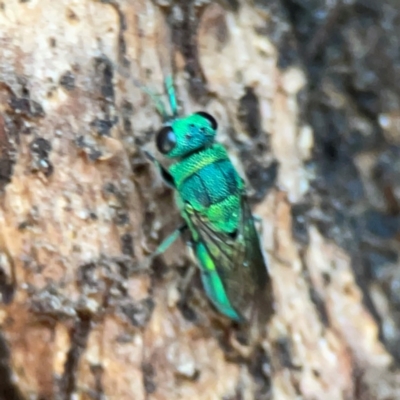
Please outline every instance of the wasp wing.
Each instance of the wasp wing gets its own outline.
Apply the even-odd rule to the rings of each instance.
[[[215,265],[227,295],[234,309],[245,319],[250,319],[250,313],[256,303],[264,303],[257,305],[269,312],[272,304],[271,292],[268,287],[269,276],[261,249],[258,234],[255,227],[253,217],[246,197],[243,193],[241,200],[241,214],[237,231],[233,234],[214,230],[211,225],[203,215],[195,211],[188,215],[190,220],[199,236],[199,240],[206,248]]]

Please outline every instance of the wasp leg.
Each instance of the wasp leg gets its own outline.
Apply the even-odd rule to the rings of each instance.
[[[140,263],[140,269],[147,269],[149,268],[152,261],[158,256],[164,253],[182,234],[187,228],[187,224],[183,224],[167,237],[163,241],[157,248],[154,252],[149,255],[143,260]]]
[[[179,289],[181,294],[181,300],[182,304],[187,302],[186,300],[188,296],[189,291],[191,288],[193,279],[197,271],[197,267],[193,264],[190,264],[181,281],[179,285]]]
[[[149,160],[150,161],[156,166],[160,173],[162,177],[162,178],[167,185],[172,188],[175,189],[175,183],[172,176],[151,153],[145,150],[144,153]]]
[[[172,233],[165,239],[163,241],[157,248],[149,257],[150,257],[154,258],[163,253],[181,236],[184,231],[188,228],[186,224],[183,224]]]

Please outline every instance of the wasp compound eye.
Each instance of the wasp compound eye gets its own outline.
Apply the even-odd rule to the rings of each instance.
[[[200,111],[201,112],[197,112],[196,114],[204,118],[209,121],[210,124],[213,130],[216,130],[218,126],[216,119],[211,115],[206,112]]]
[[[170,126],[166,126],[162,128],[161,128],[159,132],[157,134],[156,141],[156,145],[158,149],[162,154],[166,154],[168,153],[175,147],[176,143],[176,136],[171,127]]]

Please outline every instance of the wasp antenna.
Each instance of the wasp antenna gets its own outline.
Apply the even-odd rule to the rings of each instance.
[[[174,85],[173,79],[171,75],[169,75],[165,78],[164,83],[168,97],[171,110],[173,117],[177,117],[178,115],[178,107]]]
[[[155,94],[154,92],[149,89],[145,87],[136,80],[134,78],[133,82],[135,85],[137,87],[149,96],[154,104],[155,107],[162,118],[164,123],[170,119],[170,117],[168,113],[167,114],[166,108],[159,95]]]

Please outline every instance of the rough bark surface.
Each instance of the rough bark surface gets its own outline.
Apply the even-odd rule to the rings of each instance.
[[[375,5],[323,2],[270,1],[30,0],[0,0],[0,251],[1,330],[0,345],[0,399],[225,399],[312,399],[335,400],[400,399],[398,316],[400,303],[398,262],[400,193],[398,175],[400,90],[372,62],[368,72],[363,60],[386,44],[386,62],[400,68],[391,58],[390,45],[379,41],[399,18],[390,1]],[[197,275],[184,290],[190,264],[183,242],[177,243],[147,271],[137,271],[136,264],[181,222],[171,194],[142,153],[145,147],[152,149],[154,133],[162,124],[153,104],[137,83],[161,93],[163,76],[173,71],[183,113],[205,108],[219,120],[219,139],[229,150],[232,160],[247,180],[254,210],[263,220],[263,241],[273,281],[275,310],[268,327],[268,335],[250,349],[237,338],[240,329],[217,313],[207,301]],[[370,73],[368,84],[362,77],[373,70],[379,81],[376,87]]]

